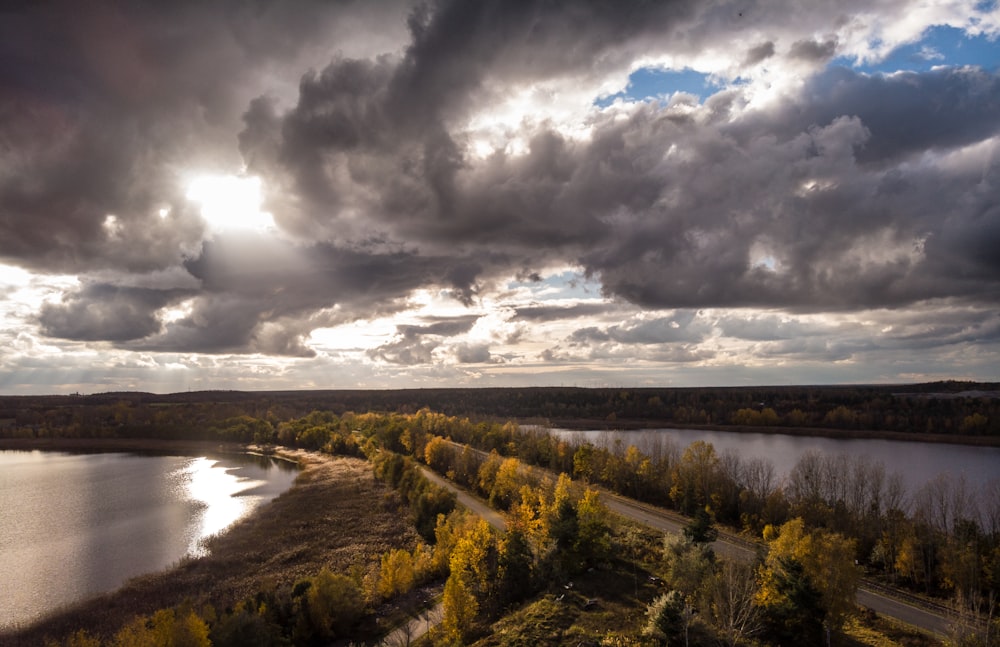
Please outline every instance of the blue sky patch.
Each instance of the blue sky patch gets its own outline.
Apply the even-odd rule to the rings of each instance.
[[[700,102],[704,100],[715,86],[709,79],[709,74],[695,71],[689,68],[679,70],[645,67],[637,70],[630,75],[628,85],[624,91],[596,100],[594,104],[602,108],[610,105],[618,98],[630,101],[642,101],[667,97],[676,92],[684,92],[697,96]]]
[[[846,66],[865,73],[892,73],[898,71],[926,72],[937,66],[943,65],[957,67],[969,65],[978,66],[986,70],[996,70],[1000,61],[1000,42],[990,40],[984,36],[968,37],[962,29],[945,26],[936,26],[927,30],[920,41],[898,47],[884,60],[879,62],[855,65],[852,60],[842,57],[834,60],[833,64]]]

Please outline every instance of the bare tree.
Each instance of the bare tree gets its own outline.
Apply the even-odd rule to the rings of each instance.
[[[710,610],[714,622],[724,635],[729,646],[733,647],[757,634],[762,628],[760,608],[754,600],[759,588],[755,570],[752,565],[725,560],[709,583]]]

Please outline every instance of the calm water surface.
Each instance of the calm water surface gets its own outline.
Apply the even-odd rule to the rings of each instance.
[[[216,457],[151,456],[120,453],[80,454],[33,451],[0,451],[0,629],[26,623],[59,607],[93,595],[114,590],[130,578],[169,567],[183,557],[205,554],[204,541],[289,488],[298,472],[292,463],[256,456],[227,454]]]
[[[874,439],[840,439],[772,434],[678,429],[652,429],[613,432],[552,430],[563,437],[584,439],[596,444],[612,444],[620,438],[624,446],[636,445],[640,450],[663,439],[670,441],[681,451],[696,440],[709,441],[720,455],[728,451],[734,452],[742,459],[761,458],[771,462],[779,479],[784,478],[806,452],[815,451],[831,455],[866,456],[885,465],[887,474],[899,472],[908,492],[912,493],[942,472],[955,477],[964,476],[970,486],[980,488],[991,480],[1000,479],[1000,448]]]

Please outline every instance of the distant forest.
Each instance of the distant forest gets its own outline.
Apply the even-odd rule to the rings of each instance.
[[[939,440],[959,435],[993,442],[1000,437],[1000,383],[947,382],[903,385],[795,386],[686,388],[573,388],[569,387],[287,391],[262,392],[206,391],[161,395],[138,392],[113,392],[89,395],[0,397],[0,437],[148,437],[198,439],[218,439],[222,430],[260,422],[273,424],[320,409],[340,415],[349,412],[412,413],[425,408],[447,415],[482,420],[510,420],[571,428],[619,429],[644,427],[777,428],[783,432],[846,435],[906,433]],[[253,431],[233,435],[253,437]]]

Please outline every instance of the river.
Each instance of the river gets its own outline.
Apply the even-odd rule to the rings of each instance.
[[[118,588],[130,578],[166,568],[189,556],[205,555],[204,541],[290,488],[298,472],[293,463],[255,455],[227,454],[211,457],[137,455],[129,453],[95,453],[85,454],[33,451],[0,451],[0,630],[26,624],[65,605]]]
[[[887,474],[898,473],[902,478],[906,491],[912,494],[927,482],[943,474],[956,478],[963,477],[971,488],[980,489],[1000,477],[1000,448],[877,439],[845,439],[777,434],[680,429],[660,429],[613,431],[576,431],[553,429],[562,438],[586,440],[596,445],[613,445],[619,438],[624,446],[634,445],[641,450],[659,442],[668,441],[681,451],[697,439],[711,443],[719,455],[733,451],[743,460],[758,458],[768,461],[775,467],[775,476],[781,481],[807,452],[818,452],[829,455],[861,456],[884,464]]]

